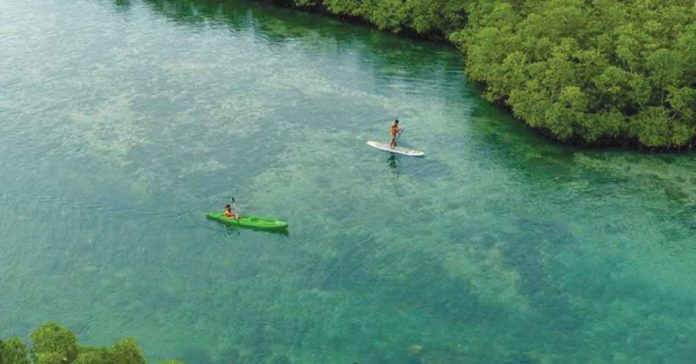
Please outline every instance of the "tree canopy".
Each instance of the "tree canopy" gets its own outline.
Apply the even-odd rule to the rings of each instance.
[[[75,334],[66,328],[55,323],[48,322],[39,327],[31,333],[31,348],[30,352],[20,338],[14,337],[4,341],[0,341],[0,364],[141,364],[146,364],[141,351],[132,338],[126,338],[118,341],[111,347],[95,347],[83,346],[78,343]],[[168,361],[161,364],[182,364],[176,361]]]

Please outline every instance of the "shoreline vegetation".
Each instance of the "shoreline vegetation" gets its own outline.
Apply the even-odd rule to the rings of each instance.
[[[125,364],[146,364],[140,349],[132,338],[125,338],[114,343],[113,347],[94,347],[84,346],[78,343],[75,334],[66,328],[55,323],[48,322],[33,331],[30,336],[31,342],[30,350],[20,338],[15,336],[5,340],[0,340],[0,364]],[[182,362],[174,360],[161,361],[159,364],[183,364]]]
[[[690,0],[371,0],[258,0],[267,3],[330,15],[342,20],[365,22],[382,30],[413,37],[449,42],[462,52],[468,79],[482,87],[485,99],[510,111],[518,119],[557,142],[586,147],[619,147],[650,151],[688,151],[696,148],[696,3]]]

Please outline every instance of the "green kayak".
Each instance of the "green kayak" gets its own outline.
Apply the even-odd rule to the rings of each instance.
[[[282,230],[288,228],[288,223],[280,220],[270,218],[251,216],[242,216],[238,219],[229,218],[224,216],[223,212],[210,212],[205,215],[209,219],[221,222],[231,226],[237,226],[263,230]]]

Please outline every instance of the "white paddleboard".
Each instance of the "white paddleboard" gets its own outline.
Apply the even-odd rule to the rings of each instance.
[[[408,156],[419,157],[424,156],[425,153],[421,151],[406,148],[399,146],[394,147],[396,148],[390,148],[390,144],[374,141],[367,141],[367,145],[382,150],[390,152]]]

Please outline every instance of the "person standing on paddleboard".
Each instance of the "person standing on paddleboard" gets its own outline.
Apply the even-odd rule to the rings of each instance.
[[[399,120],[395,119],[392,124],[390,128],[391,137],[390,148],[393,149],[396,147],[397,143],[397,139],[400,129],[398,128]]]

